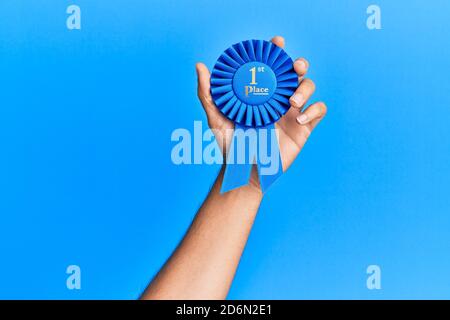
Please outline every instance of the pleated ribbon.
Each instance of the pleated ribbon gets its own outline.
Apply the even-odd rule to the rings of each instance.
[[[225,116],[236,124],[229,152],[221,191],[226,192],[248,183],[253,163],[257,165],[260,183],[263,193],[282,173],[282,166],[278,143],[273,143],[275,136],[274,124],[286,113],[290,106],[289,98],[294,92],[298,85],[298,77],[293,68],[293,61],[284,50],[268,41],[262,40],[248,40],[235,44],[224,51],[217,61],[212,71],[211,78],[211,94],[216,105]],[[269,165],[261,157],[261,151],[267,152],[271,159],[277,158],[278,164],[278,170],[268,169]],[[238,139],[256,133],[256,139],[247,139],[245,144],[239,143]],[[246,154],[244,162],[231,159],[231,156],[242,159],[242,152]],[[256,155],[252,151],[256,150]],[[271,165],[276,167],[276,163]]]

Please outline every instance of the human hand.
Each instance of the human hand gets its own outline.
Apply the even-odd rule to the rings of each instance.
[[[313,130],[325,115],[327,110],[326,105],[322,102],[317,102],[312,104],[305,108],[307,102],[315,90],[315,86],[312,80],[305,78],[309,65],[308,61],[303,58],[299,58],[294,63],[294,69],[299,78],[300,84],[290,99],[291,108],[286,113],[275,125],[278,130],[280,151],[283,167],[285,172],[295,159],[303,147]],[[202,63],[197,63],[196,67],[198,79],[198,96],[206,113],[209,127],[213,130],[218,144],[221,149],[223,154],[226,155],[233,135],[234,123],[223,115],[214,103],[210,90],[210,73],[207,67]],[[277,36],[271,40],[276,45],[284,49],[285,42],[283,37]],[[253,180],[255,175],[251,175]]]

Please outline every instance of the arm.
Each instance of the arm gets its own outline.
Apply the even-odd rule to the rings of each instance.
[[[261,201],[262,197],[255,168],[253,168],[249,185],[221,194],[220,189],[224,172],[223,167],[210,193],[200,209],[184,238],[171,257],[149,285],[141,297],[143,299],[224,299],[229,289]],[[311,80],[304,78],[310,64],[304,59],[297,59],[293,65],[301,82],[295,93],[290,99],[291,107],[288,111],[275,125],[278,130],[281,157],[284,171],[291,165],[306,142],[310,134],[325,115],[327,109],[324,103],[318,102],[304,108],[308,100],[314,92],[315,86]],[[234,124],[220,113],[213,101],[210,92],[210,73],[204,64],[198,63],[197,67],[198,83],[198,95],[207,116],[209,127],[214,130],[215,138],[224,155],[226,155]],[[275,36],[271,42],[284,48],[284,38]]]
[[[191,226],[180,244],[170,259],[157,275],[141,297],[147,299],[225,299],[228,292],[262,198],[262,194],[258,186],[253,184],[220,194],[220,187],[222,182],[224,169],[222,168],[209,195],[199,210]]]

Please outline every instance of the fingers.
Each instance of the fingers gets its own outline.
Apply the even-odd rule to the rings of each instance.
[[[289,100],[291,106],[300,110],[301,110],[304,105],[314,92],[315,90],[315,85],[313,81],[309,79],[304,79]]]
[[[207,115],[209,121],[212,119],[217,118],[217,114],[219,113],[218,109],[216,108],[211,95],[210,88],[210,73],[207,67],[202,63],[197,63],[196,68],[198,80],[198,96],[205,111]]]
[[[273,37],[271,41],[273,41],[271,42],[279,47],[284,48],[285,44],[285,39],[283,37],[279,36],[274,36],[276,37]]]
[[[298,58],[294,63],[294,68],[297,73],[299,77],[303,77],[306,73],[309,66],[309,64],[307,60],[303,58]],[[285,46],[285,39],[281,36],[276,36],[271,39],[271,42],[279,47],[284,48]]]
[[[291,106],[301,109],[305,103],[309,98],[315,90],[315,86],[313,82],[308,79],[304,79],[301,83],[294,94],[290,99]],[[303,58],[298,58],[294,63],[294,69],[300,80],[304,77],[309,67],[309,64],[307,60]],[[283,37],[279,36],[274,36],[271,41],[276,45],[282,48],[285,46],[285,41]]]
[[[293,66],[296,73],[298,74],[299,78],[301,78],[305,76],[309,67],[309,63],[306,59],[302,58],[300,58],[295,61]]]
[[[308,107],[304,112],[299,115],[296,119],[299,124],[304,125],[311,123],[314,126],[326,115],[327,109],[326,105],[322,102],[316,102]]]
[[[209,71],[206,66],[202,63],[197,63],[196,66],[197,77],[198,83],[198,96],[205,108],[205,104],[212,102],[210,91],[210,75]]]
[[[315,91],[315,85],[313,81],[309,79],[303,79],[307,72],[309,67],[309,62],[303,58],[299,58],[294,62],[293,67],[301,82],[296,90],[289,100],[292,107],[301,110],[307,101]],[[327,108],[323,102],[316,102],[308,107],[305,111],[296,117],[297,122],[302,125],[310,124],[311,128],[314,128],[326,114]],[[282,48],[285,46],[285,39],[279,35],[272,38],[272,43]]]
[[[215,105],[211,95],[210,86],[210,73],[207,67],[202,63],[196,63],[196,69],[198,80],[198,96],[207,116],[208,123],[211,128],[217,128],[223,125],[224,119],[219,110]]]

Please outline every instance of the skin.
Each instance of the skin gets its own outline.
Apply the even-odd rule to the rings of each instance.
[[[241,256],[263,197],[255,167],[252,171],[250,183],[246,186],[221,194],[220,189],[225,168],[222,168],[208,196],[197,213],[191,225],[180,244],[143,293],[140,299],[225,299],[229,290]],[[290,98],[291,108],[275,125],[279,132],[279,143],[284,172],[291,165],[303,147],[311,133],[326,114],[326,105],[322,102],[316,102],[305,108],[307,102],[315,90],[315,84],[305,77],[310,63],[301,57],[294,62],[294,68],[301,82],[294,95]],[[198,63],[196,67],[198,78],[198,96],[206,113],[209,127],[214,130],[217,141],[225,156],[232,136],[233,123],[220,113],[213,101],[210,92],[210,73],[204,64]],[[272,39],[273,43],[284,49],[284,38],[277,36]]]

